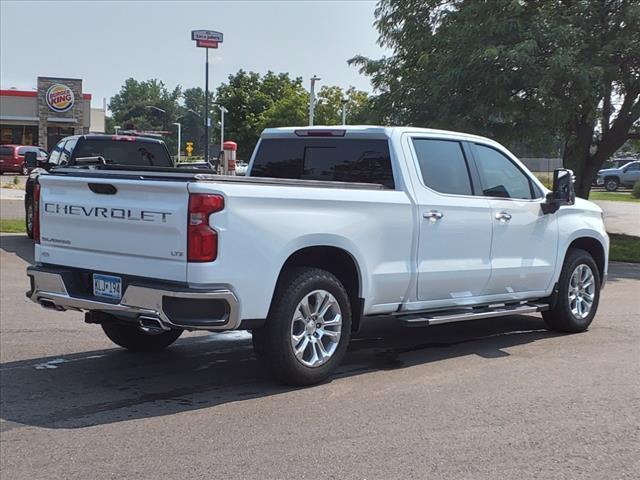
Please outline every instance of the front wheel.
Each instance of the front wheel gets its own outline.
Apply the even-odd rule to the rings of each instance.
[[[614,192],[618,189],[619,185],[619,183],[618,179],[614,177],[610,177],[610,178],[605,179],[605,189],[610,192]]]
[[[27,165],[26,164],[23,164],[22,168],[21,166],[21,174],[25,176],[29,174],[29,169]]]
[[[600,290],[600,278],[597,266],[591,255],[583,249],[573,249],[568,252],[563,266],[558,285],[558,297],[554,308],[543,313],[543,319],[550,330],[573,333],[583,332],[589,327],[596,313],[599,302]]]
[[[274,377],[281,382],[290,385],[310,385],[324,381],[342,361],[350,338],[352,314],[348,294],[339,280],[332,273],[316,268],[292,268],[284,274],[278,286],[265,326],[253,331],[255,354],[264,358]]]
[[[123,322],[110,322],[101,324],[103,330],[109,339],[116,344],[131,351],[150,352],[163,350],[174,342],[179,338],[183,331],[179,329],[174,329],[160,333],[146,333],[136,326],[127,324]]]

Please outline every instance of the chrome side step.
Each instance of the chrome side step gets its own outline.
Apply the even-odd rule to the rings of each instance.
[[[410,313],[397,315],[397,317],[405,326],[414,327],[419,327],[463,321],[505,316],[533,313],[544,311],[550,307],[546,304],[525,303],[523,304],[517,304],[494,306],[461,308],[452,310],[435,311],[420,313]]]

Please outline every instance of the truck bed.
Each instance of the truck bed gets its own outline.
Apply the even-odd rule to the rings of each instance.
[[[216,183],[224,183],[253,184],[279,186],[310,187],[371,190],[382,190],[386,188],[382,185],[371,183],[362,183],[331,181],[272,178],[237,176],[230,176],[202,173],[202,169],[190,169],[174,167],[135,167],[120,165],[99,165],[91,167],[75,167],[59,168],[52,170],[50,174],[70,177],[137,180],[174,181]]]

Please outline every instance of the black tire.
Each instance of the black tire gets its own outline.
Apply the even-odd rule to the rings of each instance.
[[[24,163],[21,169],[21,174],[27,176],[25,175],[29,175],[29,169],[27,165],[25,164]]]
[[[25,219],[26,231],[28,238],[32,239],[34,238],[33,223],[33,214],[34,206],[32,201],[29,198],[26,203],[25,212]]]
[[[613,177],[607,177],[609,178],[605,178],[604,183],[605,189],[610,192],[615,192],[619,187],[619,181],[617,178]]]
[[[547,311],[543,312],[543,318],[549,330],[562,332],[575,333],[586,331],[596,314],[599,302],[601,281],[599,271],[593,258],[587,251],[580,249],[568,250],[558,284],[558,297],[554,308]],[[594,284],[593,299],[592,304],[588,315],[584,318],[580,318],[573,313],[570,306],[569,295],[570,281],[572,275],[580,265],[586,265],[592,271]]]
[[[179,329],[174,329],[158,334],[147,334],[134,325],[129,325],[122,322],[111,322],[101,324],[103,330],[109,339],[116,344],[131,351],[147,352],[151,352],[163,350],[173,343],[179,338],[183,331]]]
[[[343,285],[332,273],[320,269],[304,267],[306,268],[292,268],[284,272],[275,293],[265,327],[253,331],[255,355],[264,359],[274,378],[284,384],[300,386],[316,384],[326,379],[341,362],[345,354],[350,338],[352,313],[348,295]],[[333,354],[324,364],[312,367],[304,365],[296,358],[291,341],[291,332],[294,312],[301,300],[310,293],[320,289],[329,292],[338,303],[342,320],[340,336]]]

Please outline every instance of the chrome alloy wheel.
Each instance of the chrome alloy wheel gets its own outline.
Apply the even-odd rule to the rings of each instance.
[[[291,325],[291,342],[295,356],[302,364],[308,367],[317,367],[326,363],[334,354],[338,346],[341,334],[342,324],[342,319],[340,306],[334,296],[326,290],[314,290],[305,296],[299,303],[294,312]]]
[[[575,318],[579,319],[583,319],[587,317],[591,311],[595,295],[595,280],[594,275],[590,267],[584,264],[580,264],[575,269],[570,278],[568,292],[569,306],[571,311]]]

